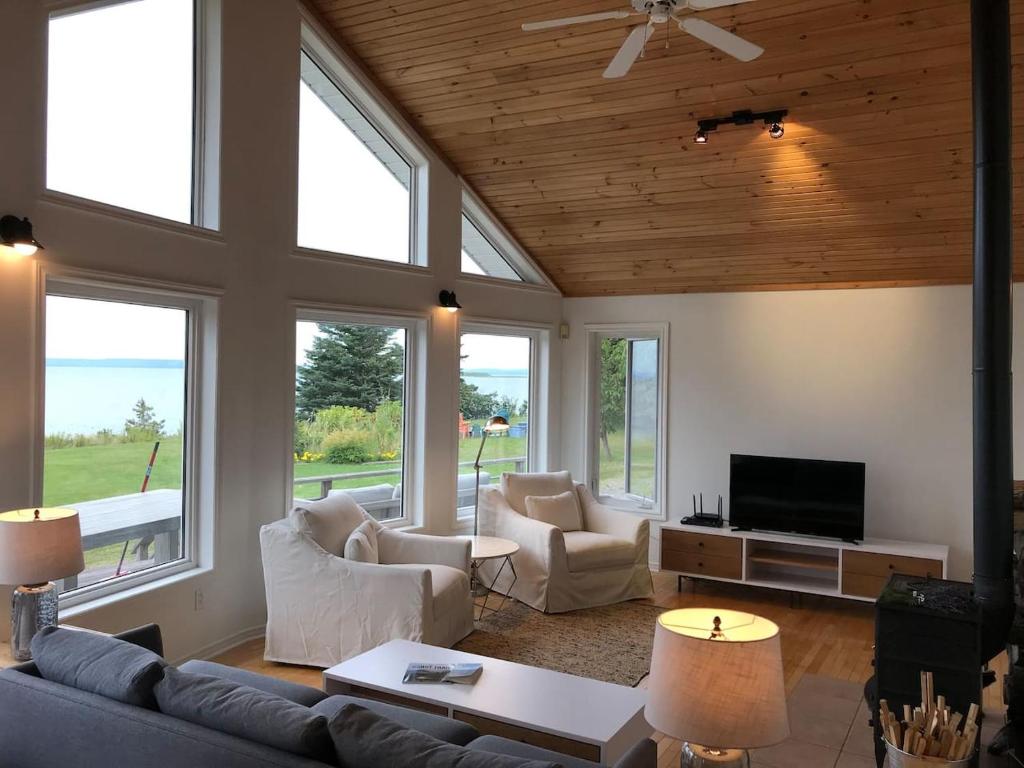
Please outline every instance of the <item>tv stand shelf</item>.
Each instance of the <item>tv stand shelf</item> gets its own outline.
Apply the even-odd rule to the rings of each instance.
[[[729,582],[810,594],[817,594],[863,601],[875,601],[892,572],[922,577],[946,578],[948,546],[866,538],[861,544],[806,536],[701,527],[667,523],[661,527],[661,569],[679,573],[681,577]]]

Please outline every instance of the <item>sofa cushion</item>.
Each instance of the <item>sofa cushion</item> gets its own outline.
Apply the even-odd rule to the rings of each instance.
[[[283,698],[298,704],[311,707],[327,698],[327,694],[316,688],[260,674],[240,668],[227,666],[214,662],[199,660],[191,660],[177,667],[182,672],[206,675],[216,677],[263,691]]]
[[[558,527],[564,532],[576,531],[583,529],[582,514],[577,495],[575,489],[552,496],[526,496],[525,503],[528,517]]]
[[[298,504],[292,511],[290,517],[296,529],[308,535],[324,550],[337,556],[343,556],[345,545],[351,533],[368,518],[365,512],[347,493],[338,493],[318,501],[305,501]]]
[[[378,564],[380,560],[376,528],[368,521],[364,521],[350,534],[344,548],[344,558],[350,560],[365,563]]]
[[[47,626],[32,639],[31,648],[35,664],[42,678],[132,705],[150,708],[155,708],[153,689],[163,676],[166,663],[160,656],[136,645],[102,634]]]
[[[636,554],[634,543],[623,539],[619,539],[608,535],[585,531],[573,531],[564,535],[569,572],[580,572],[632,564]]]
[[[502,737],[486,735],[470,743],[469,749],[536,760],[549,760],[558,762],[564,768],[598,768],[598,764],[581,758],[572,757]],[[640,740],[617,761],[614,768],[657,768],[657,744],[649,738]]]
[[[345,705],[355,704],[387,718],[405,727],[416,730],[451,744],[463,746],[478,738],[480,734],[473,726],[458,720],[405,707],[346,695],[333,695],[316,704],[312,709],[315,713],[323,715],[330,721]]]
[[[342,707],[330,721],[329,728],[339,765],[343,768],[380,768],[384,766],[427,768],[557,768],[558,764],[548,761],[534,761],[471,750],[442,741],[419,731],[407,728],[366,708],[350,703]]]
[[[275,695],[222,678],[168,668],[163,679],[154,689],[160,711],[170,716],[291,753],[321,760],[329,760],[333,751],[325,717],[304,706]]]
[[[523,515],[527,514],[525,499],[527,495],[542,496],[553,496],[575,489],[569,471],[550,473],[502,473],[501,480],[501,490],[508,504],[516,511]]]

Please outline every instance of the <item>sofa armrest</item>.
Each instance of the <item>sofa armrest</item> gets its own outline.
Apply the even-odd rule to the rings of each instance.
[[[410,533],[385,528],[377,532],[381,563],[390,564],[429,564],[450,566],[468,574],[470,570],[470,555],[471,545],[468,540],[455,537],[438,536]]]
[[[566,562],[564,538],[560,528],[522,515],[513,509],[498,489],[486,489],[481,492],[479,511],[479,528],[482,534],[508,539],[517,543],[522,551],[526,552],[549,568],[552,562]]]
[[[271,677],[247,670],[202,660],[191,660],[181,665],[179,669],[184,672],[207,675],[244,685],[288,700],[304,706],[310,707],[327,698],[327,694],[316,688]]]
[[[585,485],[577,483],[576,488],[582,509],[585,529],[592,532],[604,534],[629,541],[639,546],[649,546],[649,521],[644,517],[626,512],[615,510],[599,502]]]

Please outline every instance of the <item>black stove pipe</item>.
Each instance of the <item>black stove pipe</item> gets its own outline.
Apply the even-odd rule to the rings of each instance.
[[[974,181],[973,359],[974,591],[983,613],[982,646],[986,661],[1004,649],[1014,611],[1012,577],[1012,400],[1011,375],[1012,303],[1012,185],[1011,142],[1012,104],[1009,0],[971,0],[971,36],[973,81]]]

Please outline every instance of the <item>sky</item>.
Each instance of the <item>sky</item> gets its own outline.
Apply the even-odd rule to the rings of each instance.
[[[187,313],[183,310],[56,296],[46,298],[46,358],[115,359],[119,358],[140,359],[184,360],[187,333],[186,329]]]

